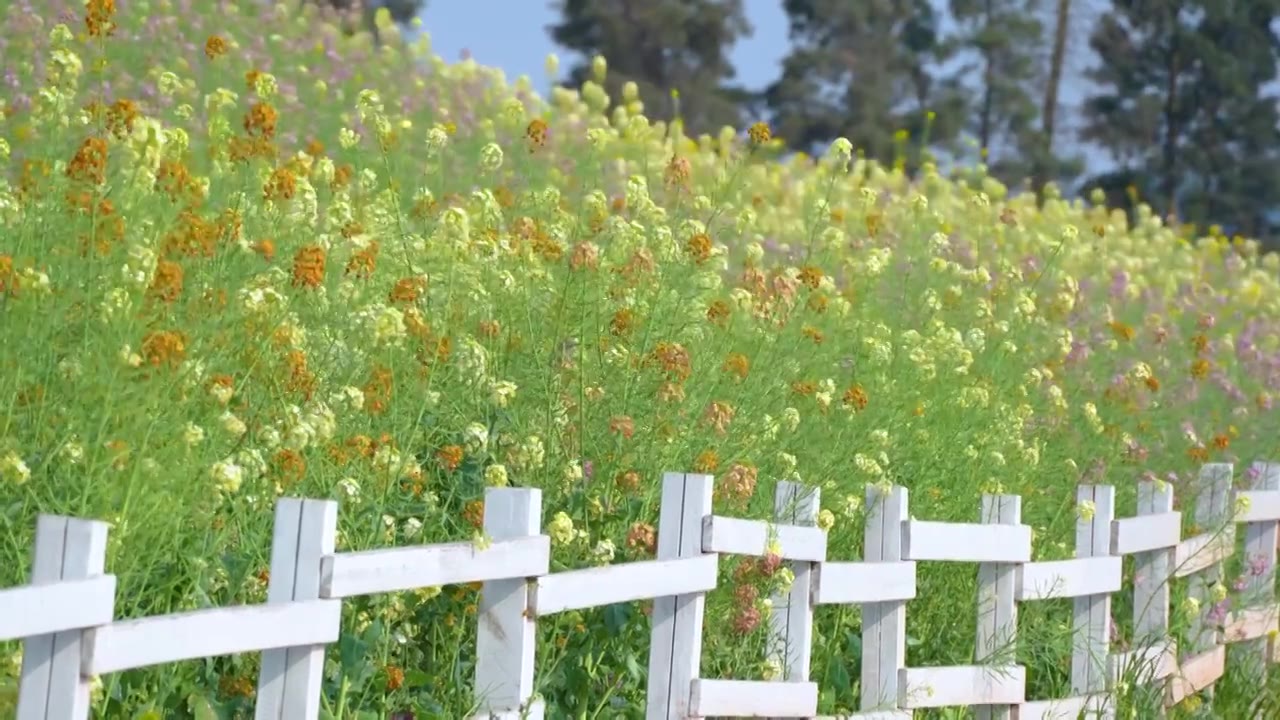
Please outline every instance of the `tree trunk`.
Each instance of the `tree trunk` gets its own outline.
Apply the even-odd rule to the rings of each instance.
[[[1167,10],[1169,23],[1167,29],[1170,44],[1166,57],[1166,70],[1167,75],[1164,110],[1164,136],[1162,140],[1160,182],[1166,204],[1165,214],[1172,217],[1176,211],[1177,173],[1177,140],[1180,129],[1178,121],[1179,83],[1180,61],[1179,55],[1178,8],[1171,7]]]
[[[991,160],[991,143],[993,132],[994,83],[995,65],[995,49],[984,39],[983,44],[988,46],[983,49],[984,61],[983,97],[979,123],[979,136],[980,147],[984,152],[984,162],[989,164]],[[989,33],[994,21],[992,17],[992,0],[986,0],[984,18],[984,33]]]
[[[1033,181],[1033,188],[1039,197],[1049,179],[1050,166],[1052,158],[1059,90],[1064,69],[1066,45],[1069,35],[1069,25],[1071,6],[1071,0],[1057,0],[1053,43],[1048,77],[1042,107],[1042,132],[1040,156],[1034,159],[1035,171]]]

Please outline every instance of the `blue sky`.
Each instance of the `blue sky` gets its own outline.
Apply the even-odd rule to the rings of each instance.
[[[557,14],[553,0],[429,0],[422,16],[424,30],[430,35],[434,52],[450,63],[461,59],[465,50],[479,63],[502,68],[511,80],[525,73],[544,94],[551,84],[543,68],[547,53],[555,52],[560,55],[562,67],[568,67],[571,55],[552,41],[546,28],[556,20]],[[749,88],[761,88],[773,80],[780,70],[780,62],[788,51],[787,20],[780,0],[744,0],[744,6],[755,33],[737,42],[731,54],[740,82]],[[1093,18],[1083,13],[1075,18],[1062,94],[1062,133],[1059,140],[1064,146],[1075,145],[1074,128],[1079,116],[1075,110],[1086,91],[1080,75],[1092,59],[1085,40]],[[1106,157],[1096,149],[1086,148],[1091,172],[1109,164]]]

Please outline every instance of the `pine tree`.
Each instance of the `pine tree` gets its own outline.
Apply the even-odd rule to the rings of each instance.
[[[1038,52],[1043,43],[1045,29],[1040,19],[1042,0],[950,0],[951,15],[960,27],[960,33],[949,41],[958,50],[971,50],[976,59],[964,64],[960,71],[963,76],[976,78],[976,100],[968,130],[975,136],[993,175],[1006,182],[1023,179],[1031,172],[1032,154],[1038,147],[1037,124],[1039,112],[1034,94],[1035,86],[1045,79]]]
[[[939,33],[939,18],[931,0],[784,0],[794,48],[784,60],[781,77],[765,90],[765,100],[771,111],[775,132],[795,148],[809,150],[844,135],[868,157],[887,162],[898,159],[900,131],[905,131],[918,151],[925,141],[944,144],[954,138],[964,119],[962,90],[955,84],[939,78],[933,67],[945,52]]]
[[[1182,221],[1200,224],[1218,223],[1254,232],[1263,232],[1261,218],[1280,201],[1280,184],[1276,169],[1280,147],[1275,98],[1264,93],[1263,86],[1275,80],[1279,39],[1271,27],[1280,9],[1279,0],[1115,0],[1089,41],[1102,60],[1089,76],[1104,89],[1086,102],[1086,137],[1110,151],[1121,167],[1110,178],[1123,177],[1152,194],[1142,198],[1163,214],[1176,214]]]
[[[669,121],[678,112],[689,133],[716,133],[723,125],[742,126],[740,103],[747,93],[728,84],[735,76],[727,54],[735,42],[752,31],[740,0],[561,0],[558,5],[562,20],[548,28],[553,39],[562,46],[581,54],[586,60],[569,70],[567,85],[577,87],[590,77],[590,58],[601,54],[609,62],[605,88],[613,99],[621,96],[621,87],[628,81],[635,82],[648,116]],[[672,95],[673,89],[679,94],[678,106]]]

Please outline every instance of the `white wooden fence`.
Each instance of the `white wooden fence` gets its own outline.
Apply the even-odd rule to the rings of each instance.
[[[811,718],[817,714],[818,687],[809,677],[813,607],[826,603],[862,606],[862,720],[909,719],[917,708],[972,706],[981,718],[1075,718],[1081,715],[1112,717],[1115,683],[1162,683],[1166,706],[1213,685],[1224,673],[1226,643],[1240,643],[1259,670],[1276,659],[1277,612],[1273,580],[1280,512],[1280,465],[1258,463],[1251,472],[1251,490],[1232,491],[1232,465],[1205,465],[1194,512],[1203,533],[1183,540],[1170,489],[1142,484],[1138,517],[1115,519],[1112,486],[1080,486],[1075,559],[1031,563],[1032,530],[1020,522],[1021,499],[1007,495],[983,497],[980,525],[910,520],[906,488],[868,489],[865,558],[858,562],[827,560],[827,534],[816,527],[818,491],[786,482],[778,485],[776,524],[713,515],[711,476],[667,473],[663,485],[656,560],[550,574],[550,538],[540,533],[541,495],[537,489],[488,489],[483,522],[492,542],[486,549],[463,543],[335,553],[336,502],[282,498],[276,508],[267,603],[113,622],[115,578],[104,569],[107,526],[100,522],[53,516],[39,517],[30,585],[0,591],[0,640],[24,639],[18,720],[88,719],[90,679],[97,675],[189,659],[262,651],[255,718],[306,719],[319,715],[324,647],[339,638],[342,597],[482,581],[475,690],[484,718],[542,717],[544,708],[534,688],[535,626],[538,618],[564,611],[653,598],[646,718],[740,717]],[[775,598],[769,631],[783,678],[773,682],[701,677],[704,594],[716,587],[719,554],[762,556],[771,541],[796,575],[787,597]],[[978,563],[978,625],[974,664],[948,667],[905,667],[905,602],[916,596],[917,562]],[[1070,658],[1072,698],[1032,700],[1025,697],[1025,670],[1013,661],[1018,602],[1074,597],[1074,648]],[[1256,603],[1212,623],[1213,590],[1235,548],[1235,527],[1243,523],[1246,549],[1259,571],[1251,577]],[[1134,555],[1135,650],[1111,653],[1111,594],[1121,590],[1121,560]],[[1178,648],[1170,635],[1169,579],[1185,577],[1202,605],[1189,647]]]

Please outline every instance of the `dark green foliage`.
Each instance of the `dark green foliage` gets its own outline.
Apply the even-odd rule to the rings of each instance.
[[[586,60],[570,69],[565,85],[577,87],[590,77],[590,59],[597,54],[607,58],[609,69],[604,85],[612,98],[620,98],[622,86],[629,81],[635,82],[649,118],[670,120],[678,110],[688,131],[715,133],[724,125],[743,126],[741,104],[748,94],[727,84],[735,75],[727,55],[734,42],[753,31],[746,18],[741,0],[561,0],[558,5],[562,19],[548,29],[556,43],[583,55]],[[679,92],[678,109],[670,94],[673,89]]]
[[[1086,102],[1086,137],[1110,151],[1122,167],[1144,176],[1151,193],[1142,198],[1163,214],[1175,213],[1181,221],[1204,225],[1214,223],[1245,234],[1265,233],[1262,214],[1280,203],[1279,131],[1275,97],[1263,89],[1276,78],[1278,39],[1271,26],[1280,7],[1276,0],[1225,2],[1218,0],[1117,0],[1100,21],[1089,42],[1102,59],[1089,76],[1104,89]]]
[[[868,157],[890,162],[899,154],[895,133],[906,130],[916,150],[927,142],[946,147],[964,123],[964,91],[955,80],[940,79],[932,66],[944,58],[946,49],[940,34],[940,17],[931,0],[870,0],[854,3],[837,0],[788,0],[783,4],[789,17],[793,49],[784,62],[781,77],[765,90],[765,100],[771,111],[776,133],[797,149],[812,150],[841,135],[850,139]]]

